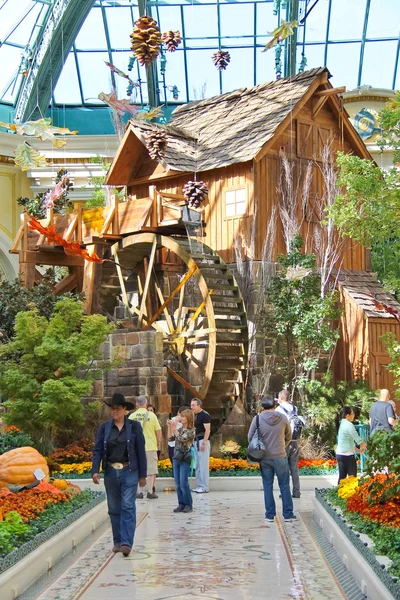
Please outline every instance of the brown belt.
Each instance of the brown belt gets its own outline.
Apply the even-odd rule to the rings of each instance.
[[[108,466],[113,468],[117,470],[120,470],[128,466],[129,466],[129,462],[116,462],[114,463],[108,463]]]

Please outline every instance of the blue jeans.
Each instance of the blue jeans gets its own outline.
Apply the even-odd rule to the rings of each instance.
[[[273,487],[274,475],[277,475],[282,500],[283,510],[283,517],[288,519],[293,513],[293,503],[290,490],[289,479],[289,467],[287,457],[274,459],[263,459],[260,464],[261,473],[264,491],[264,497],[266,513],[265,514],[266,518],[274,518],[276,514],[276,507],[273,492]]]
[[[189,482],[189,478],[190,464],[186,463],[182,461],[178,461],[174,459],[173,462],[173,470],[176,487],[177,494],[178,498],[178,504],[181,505],[188,506],[192,508],[192,496],[190,487]]]
[[[107,495],[108,513],[110,517],[114,544],[120,544],[132,547],[136,525],[136,495],[139,477],[137,471],[129,471],[127,467],[119,470],[110,467],[105,470],[104,479],[105,487]]]

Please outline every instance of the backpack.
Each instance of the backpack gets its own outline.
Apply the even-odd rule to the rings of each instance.
[[[296,440],[300,438],[302,430],[305,424],[302,418],[298,416],[297,412],[297,408],[294,406],[292,411],[290,412],[281,405],[281,407],[287,415],[291,427],[292,433],[292,440]]]

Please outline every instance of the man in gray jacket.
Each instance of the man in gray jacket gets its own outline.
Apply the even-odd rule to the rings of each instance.
[[[286,449],[291,440],[291,428],[288,419],[282,414],[275,411],[275,400],[271,397],[263,397],[261,404],[263,410],[259,416],[259,425],[260,435],[265,447],[265,457],[261,460],[260,467],[264,490],[265,512],[266,521],[273,522],[276,514],[276,507],[273,492],[274,475],[277,475],[282,501],[283,511],[283,515],[285,522],[289,522],[296,518],[293,512],[293,502],[290,491],[289,478],[289,470]],[[249,443],[252,438],[256,430],[256,423],[257,417],[254,417],[248,433],[248,437]]]

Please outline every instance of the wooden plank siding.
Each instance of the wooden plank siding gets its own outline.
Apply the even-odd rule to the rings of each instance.
[[[394,334],[400,340],[400,324],[393,317],[389,318],[376,318],[368,317],[368,323],[369,355],[369,376],[368,378],[370,386],[374,389],[380,389],[385,388],[389,389],[392,393],[397,389],[392,375],[386,368],[390,361],[390,358],[387,353],[380,336],[390,332]]]

